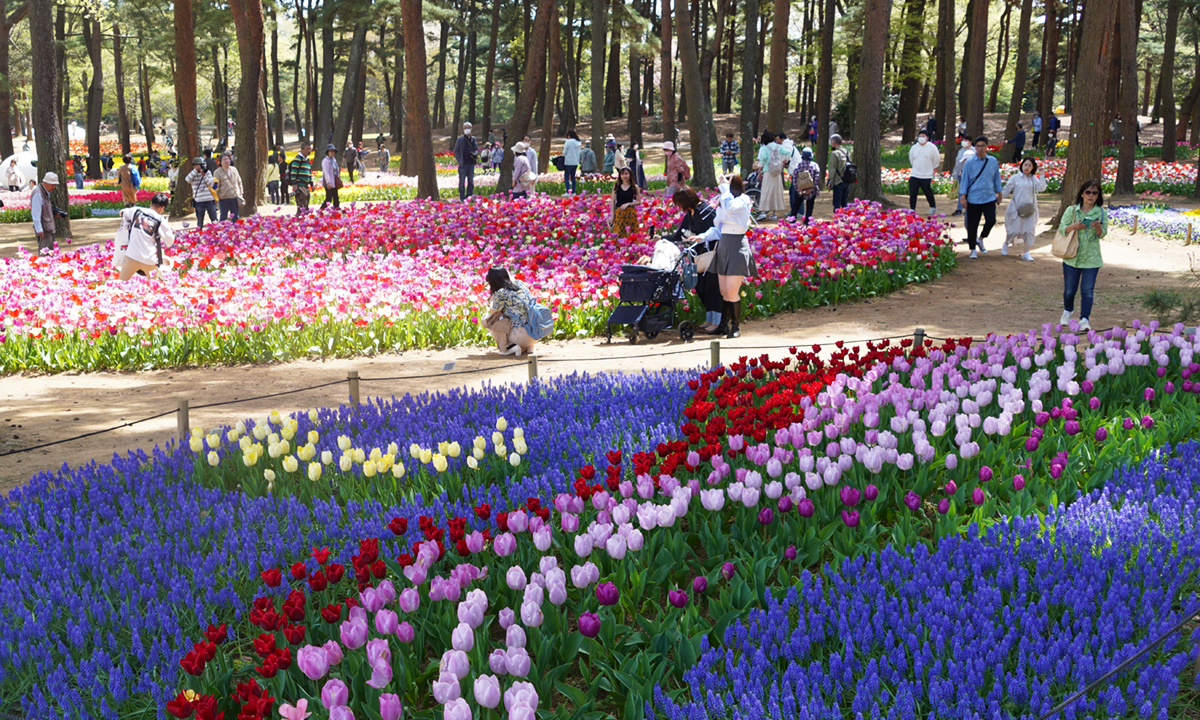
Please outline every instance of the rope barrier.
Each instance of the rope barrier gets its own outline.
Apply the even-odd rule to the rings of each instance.
[[[169,415],[174,414],[178,411],[173,409],[151,416],[137,420],[120,424],[106,429],[90,432],[82,435],[46,443],[30,447],[0,453],[0,458],[58,445],[102,434],[163,417]]]
[[[313,386],[253,397],[232,400],[212,403],[190,407],[194,410],[216,407],[284,396],[332,386],[348,382],[347,378],[338,380]]]

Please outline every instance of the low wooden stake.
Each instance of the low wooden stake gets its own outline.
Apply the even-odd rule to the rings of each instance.
[[[915,329],[914,336],[914,348],[923,347],[925,339],[925,329],[920,327]]]
[[[357,407],[361,403],[360,394],[360,385],[359,372],[355,370],[349,370],[347,374],[351,404]]]
[[[1137,233],[1138,229],[1138,223],[1139,219],[1136,213],[1133,218],[1133,224],[1132,233]]]
[[[715,368],[720,365],[720,343],[717,339],[710,342],[710,357],[711,367]]]
[[[528,365],[528,380],[531,381],[538,377],[538,370],[537,355],[530,355]]]
[[[190,433],[189,408],[189,400],[183,399],[178,401],[177,422],[177,434],[181,439],[189,437]]]

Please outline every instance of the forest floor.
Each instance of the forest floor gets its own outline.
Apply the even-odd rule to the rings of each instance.
[[[209,404],[302,388],[345,378],[349,369],[361,372],[363,397],[401,395],[526,380],[527,367],[483,347],[462,347],[347,359],[302,361],[271,365],[188,368],[142,372],[73,373],[5,376],[0,384],[0,452],[76,436],[175,408],[180,398]],[[787,352],[784,347],[912,334],[917,326],[933,337],[983,336],[991,332],[1019,332],[1057,320],[1061,311],[1061,264],[1048,252],[1053,233],[1042,232],[1030,263],[998,253],[1003,224],[994,229],[988,254],[976,260],[967,259],[962,224],[953,222],[949,232],[958,244],[959,268],[936,281],[908,287],[886,296],[833,306],[800,310],[746,323],[740,340],[721,340],[721,357],[725,362],[742,354],[760,354],[766,346],[775,357]],[[1139,298],[1152,287],[1179,286],[1193,259],[1193,248],[1115,227],[1104,245],[1105,266],[1098,280],[1094,327],[1109,327],[1147,316]],[[608,344],[601,338],[546,342],[537,347],[541,377],[578,372],[638,371],[701,366],[709,362],[709,337],[685,344],[666,332],[656,340],[633,346],[622,340]],[[112,454],[162,445],[175,436],[176,417],[171,416],[49,448],[0,459],[0,493],[19,485],[36,472],[111,460]],[[191,424],[211,428],[249,417],[260,417],[271,410],[289,411],[346,402],[348,390],[343,385],[191,413]],[[1047,224],[1057,208],[1057,201],[1046,197],[1041,208],[1042,221]],[[817,217],[830,217],[829,194],[823,193],[817,204]],[[407,381],[369,382],[370,377],[425,376]],[[445,375],[442,368],[451,361],[455,371],[482,370],[478,374]],[[1197,207],[1196,203],[1180,200],[1179,207]],[[902,205],[907,198],[891,198]]]

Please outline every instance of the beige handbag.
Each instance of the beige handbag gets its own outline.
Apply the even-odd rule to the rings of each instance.
[[[705,274],[715,257],[715,250],[703,253],[697,256],[695,260],[696,270],[698,274]]]
[[[1077,255],[1078,247],[1077,229],[1066,234],[1060,230],[1056,234],[1051,250],[1054,256],[1063,259],[1068,259],[1073,258]]]

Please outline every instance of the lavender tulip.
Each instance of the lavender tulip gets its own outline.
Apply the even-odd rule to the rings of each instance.
[[[472,720],[472,713],[470,708],[466,701],[461,698],[456,698],[444,704],[443,720]]]
[[[323,686],[321,692],[321,700],[324,706],[329,709],[341,706],[345,706],[349,700],[349,694],[347,686],[339,679],[334,678],[327,681]]]
[[[501,699],[501,693],[499,681],[495,675],[479,675],[474,681],[473,688],[473,694],[476,702],[482,707],[493,709],[497,707]]]
[[[296,662],[302,673],[311,680],[317,680],[323,677],[328,673],[330,665],[328,656],[323,647],[307,645],[298,650],[296,657]]]
[[[380,696],[380,701],[379,714],[383,720],[400,720],[403,714],[403,706],[398,695],[391,693],[385,693]]]

